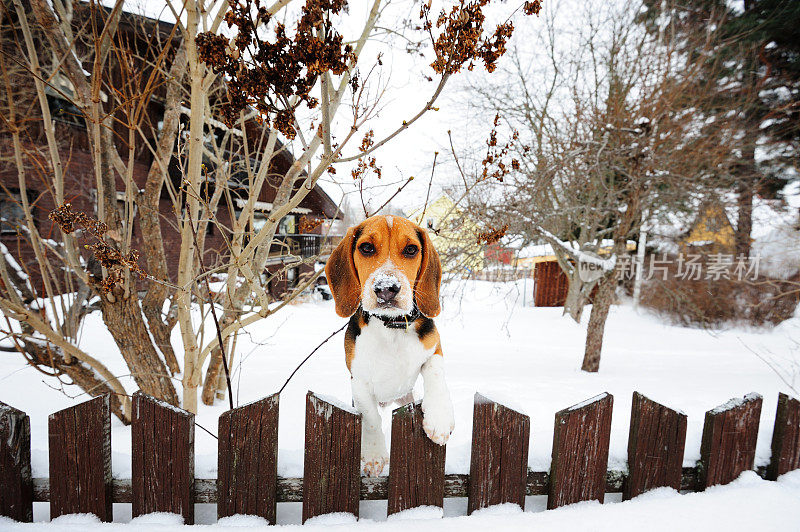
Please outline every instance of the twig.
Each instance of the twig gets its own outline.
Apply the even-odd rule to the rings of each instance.
[[[210,431],[195,421],[194,425],[198,427],[207,433],[213,438],[218,440],[218,436],[215,435]]]
[[[369,218],[369,213],[364,200],[363,191],[363,186],[364,180],[363,175],[359,181],[359,194],[361,203],[365,214],[365,218]]]
[[[465,173],[462,168],[460,162],[453,144],[451,132],[450,130],[447,131],[448,137],[451,150],[455,162],[461,176],[466,189],[469,189]]]
[[[377,214],[385,207],[415,178],[411,176],[395,191],[393,195],[382,204],[373,214]],[[367,218],[371,217],[368,213]]]
[[[233,410],[234,406],[232,392],[232,388],[223,339],[221,330],[215,308],[215,304],[211,297],[210,286],[207,275],[203,279],[210,301],[210,307],[212,316],[215,326],[220,351],[227,384],[229,403],[230,409]],[[189,218],[188,222],[192,230],[194,245],[198,258],[201,271],[205,270],[203,256],[203,252],[199,248],[197,236],[197,231],[192,220]]]
[[[796,394],[800,396],[800,390],[796,389],[774,366],[772,363],[763,357],[756,351],[748,346],[741,338],[737,337],[744,347],[752,353],[768,366],[786,385],[790,389]]]
[[[300,363],[289,376],[281,388],[279,389],[278,394],[282,393],[282,392],[296,373],[304,363],[310,359],[310,357],[326,343],[337,334],[346,328],[349,322],[344,325],[332,333],[316,347]]]
[[[420,218],[420,224],[423,224],[429,200],[431,188],[435,170],[437,158],[438,158],[438,151],[434,153],[433,166],[432,164],[431,174],[427,190],[425,202],[422,214]]]

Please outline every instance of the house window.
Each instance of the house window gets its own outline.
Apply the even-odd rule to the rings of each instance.
[[[296,216],[290,214],[281,219],[279,223],[277,234],[296,234]]]
[[[52,94],[47,94],[47,99],[52,118],[57,121],[84,128],[86,127],[85,119],[83,114],[74,103],[68,100]]]
[[[266,224],[268,220],[266,216],[261,215],[257,214],[254,214],[252,222],[254,234],[259,232]]]
[[[9,193],[0,199],[0,233],[5,234],[15,234],[19,232],[19,228],[24,224],[24,212],[21,201],[21,197],[19,193]]]

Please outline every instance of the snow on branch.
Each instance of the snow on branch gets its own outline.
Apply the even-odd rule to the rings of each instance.
[[[533,228],[554,247],[554,252],[556,247],[565,253],[572,259],[580,263],[588,264],[592,264],[600,268],[604,273],[612,272],[616,265],[616,255],[612,253],[610,257],[606,258],[599,257],[594,254],[578,249],[571,243],[563,241],[548,231],[537,225]]]

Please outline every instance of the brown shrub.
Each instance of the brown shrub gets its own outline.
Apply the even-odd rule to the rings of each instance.
[[[744,323],[756,326],[779,323],[791,317],[800,300],[800,274],[787,280],[773,279],[760,275],[753,279],[738,280],[737,278],[701,279],[693,280],[681,278],[676,275],[677,265],[671,264],[666,279],[661,276],[643,282],[640,304],[653,310],[677,324],[691,326],[716,326],[726,323]]]

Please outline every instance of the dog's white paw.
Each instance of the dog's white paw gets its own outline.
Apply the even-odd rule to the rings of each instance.
[[[370,452],[362,452],[362,469],[364,474],[369,477],[375,477],[379,476],[389,461],[389,457],[387,452],[385,451],[376,453]]]
[[[379,427],[373,427],[371,431],[368,426],[362,433],[362,443],[361,452],[362,468],[363,472],[366,476],[375,477],[379,476],[389,461],[389,456],[383,435]]]
[[[440,445],[445,445],[454,429],[454,416],[452,404],[447,396],[441,397],[435,396],[430,398],[426,397],[424,398],[421,406],[423,411],[423,428],[427,436],[434,442]]]

